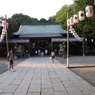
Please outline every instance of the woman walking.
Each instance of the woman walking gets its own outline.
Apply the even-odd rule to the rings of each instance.
[[[52,62],[54,63],[55,56],[55,52],[51,52]]]

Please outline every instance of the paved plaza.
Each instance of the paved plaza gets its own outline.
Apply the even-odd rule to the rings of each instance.
[[[16,72],[8,71],[7,71],[0,75],[0,95],[95,95],[95,88],[92,86],[87,82],[77,75],[71,71],[62,64],[56,60],[55,61],[53,64],[49,57],[32,57],[23,61],[19,64],[14,67],[15,71]]]

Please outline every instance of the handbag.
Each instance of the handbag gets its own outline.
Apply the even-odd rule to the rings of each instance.
[[[8,68],[10,68],[10,61],[7,62]]]
[[[52,59],[52,57],[49,58]]]

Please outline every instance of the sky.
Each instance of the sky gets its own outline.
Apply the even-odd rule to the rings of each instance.
[[[5,14],[7,14],[7,18],[9,18],[13,15],[17,13],[21,13],[25,15],[27,15],[31,17],[36,18],[39,20],[42,18],[44,18],[48,20],[49,18],[50,17],[55,15],[56,13],[57,12],[61,9],[63,5],[68,5],[73,3],[73,0],[1,0],[0,3],[1,3],[0,6],[0,17],[3,16],[4,18]]]

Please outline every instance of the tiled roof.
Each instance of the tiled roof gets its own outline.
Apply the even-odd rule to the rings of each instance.
[[[27,35],[32,34],[38,34],[43,33],[41,34],[46,33],[48,34],[51,33],[49,34],[54,33],[58,33],[62,34],[66,33],[66,31],[62,29],[61,25],[58,23],[29,23],[21,25],[19,30],[13,34],[16,35],[29,34]]]

